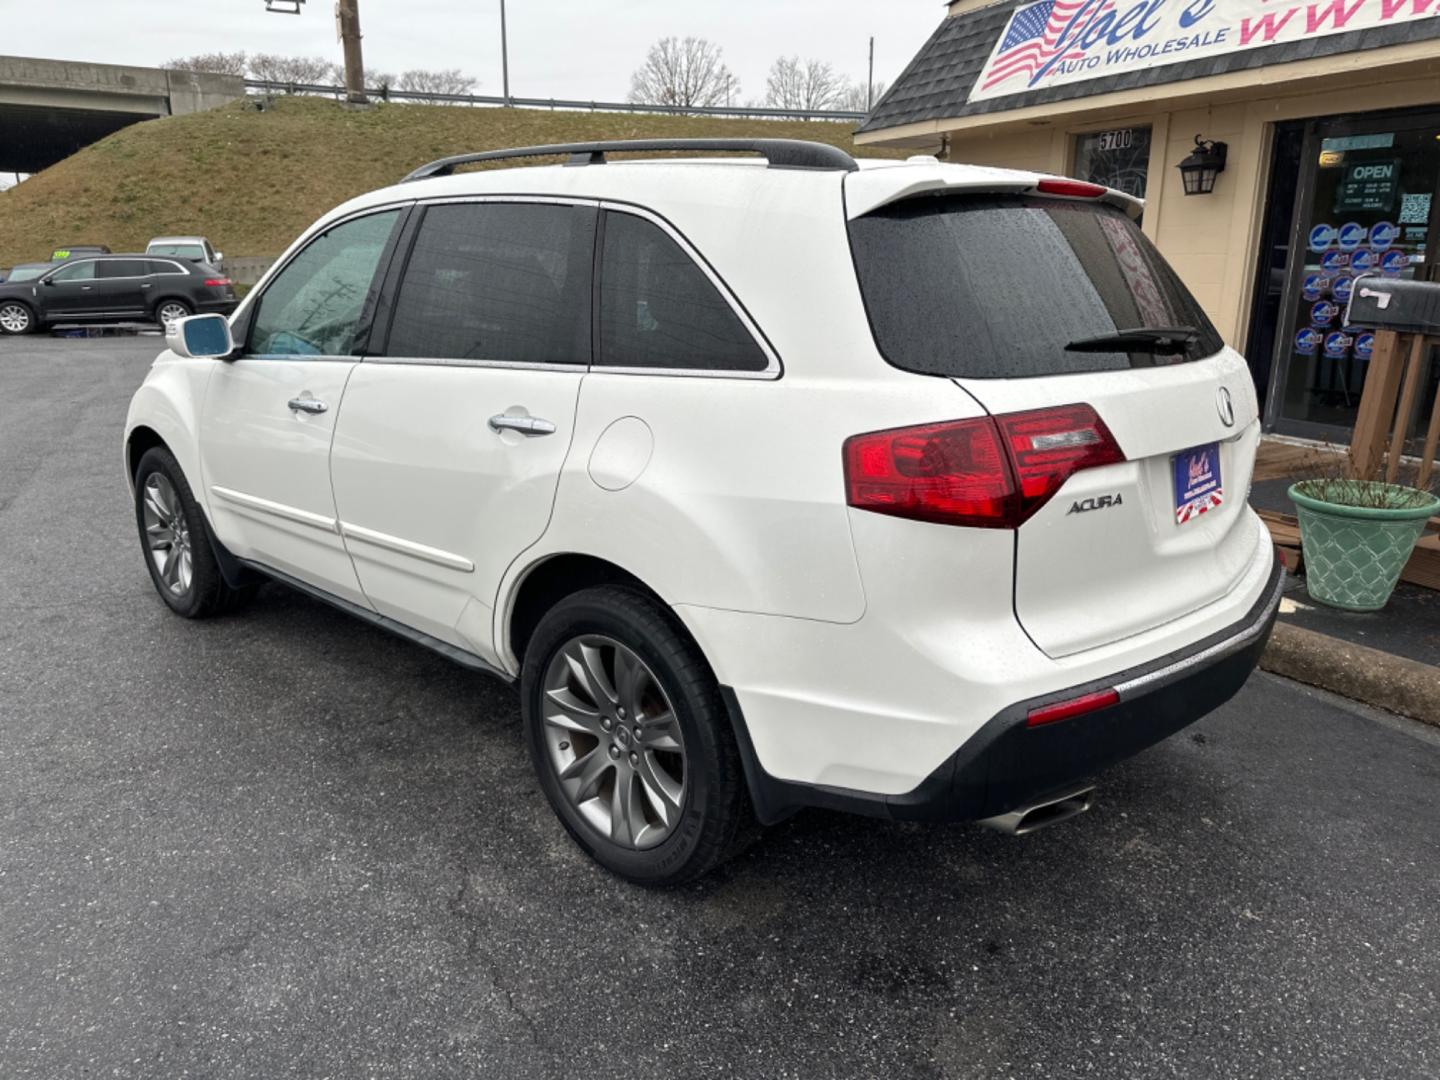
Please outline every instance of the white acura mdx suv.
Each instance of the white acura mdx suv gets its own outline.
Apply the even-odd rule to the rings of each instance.
[[[143,551],[158,594],[179,615],[198,618],[230,608],[275,579],[519,687],[527,742],[543,790],[575,841],[617,875],[654,885],[685,881],[715,866],[760,824],[813,805],[910,820],[986,820],[1018,833],[1088,808],[1091,775],[1191,723],[1233,696],[1252,670],[1274,620],[1282,574],[1266,531],[1245,502],[1260,429],[1250,374],[1135,223],[1138,202],[1082,181],[920,160],[858,162],[831,146],[773,140],[701,140],[532,148],[449,157],[329,213],[295,243],[231,317],[199,316],[178,323],[130,407],[124,449]],[[760,156],[606,161],[608,152],[746,151]],[[455,173],[460,164],[561,154],[565,164]]]

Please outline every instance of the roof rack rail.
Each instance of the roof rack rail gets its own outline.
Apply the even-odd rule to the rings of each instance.
[[[606,153],[693,151],[718,152],[753,152],[765,158],[771,167],[855,171],[859,168],[852,156],[832,145],[801,140],[696,138],[692,139],[659,139],[548,145],[462,154],[440,159],[414,170],[402,182],[451,175],[456,167],[477,162],[532,157],[568,155],[570,165],[606,164]]]

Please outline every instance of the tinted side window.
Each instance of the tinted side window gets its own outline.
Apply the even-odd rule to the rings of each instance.
[[[770,365],[767,357],[744,324],[694,260],[657,225],[628,213],[607,213],[602,261],[599,364],[614,367],[763,371]]]
[[[588,363],[590,358],[590,316],[595,210],[589,207],[536,204],[475,203],[432,207],[426,211],[397,296],[387,352],[390,356],[537,363]]]
[[[52,275],[51,280],[67,282],[94,280],[96,272],[96,263],[92,260],[73,264],[63,267]]]
[[[148,266],[144,260],[134,259],[124,259],[122,260],[104,260],[96,264],[98,269],[98,276],[103,279],[120,278],[130,278],[146,276]]]
[[[185,271],[175,263],[167,261],[148,260],[146,270],[148,274],[185,276]]]
[[[362,311],[382,254],[400,213],[396,209],[347,221],[316,237],[271,281],[259,301],[252,324],[249,352],[261,355],[304,355],[343,356],[352,354]]]

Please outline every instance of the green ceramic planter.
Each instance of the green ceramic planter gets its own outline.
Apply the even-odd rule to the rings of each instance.
[[[1400,509],[1357,507],[1322,501],[1302,492],[1304,481],[1291,486],[1288,495],[1297,507],[1308,595],[1317,602],[1352,611],[1377,611],[1385,606],[1418,539],[1423,534],[1428,518],[1440,511],[1440,498],[1431,498],[1421,506]],[[1415,489],[1386,484],[1387,493],[1398,503]]]

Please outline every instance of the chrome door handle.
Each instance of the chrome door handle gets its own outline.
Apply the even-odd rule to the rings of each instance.
[[[553,434],[557,430],[555,424],[547,420],[533,417],[499,414],[490,418],[488,422],[491,429],[498,433],[505,430],[516,431],[528,437],[533,437]]]
[[[311,398],[296,398],[289,401],[288,406],[292,411],[313,414],[322,414],[328,411],[328,406],[325,402]]]

